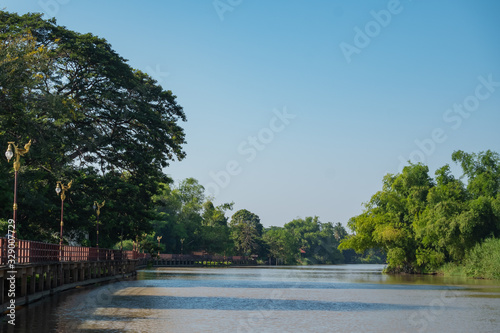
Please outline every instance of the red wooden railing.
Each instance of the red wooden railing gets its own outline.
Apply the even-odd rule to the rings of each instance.
[[[117,250],[89,247],[63,245],[61,249],[58,244],[53,244],[35,241],[23,240],[17,240],[15,244],[15,264],[31,264],[61,262],[113,261],[126,260],[133,260],[149,258],[149,254],[141,253],[134,251]],[[235,264],[250,264],[255,262],[255,258],[242,256],[223,256],[197,253],[195,254],[161,254],[157,260],[180,260],[203,261],[229,261]],[[12,257],[9,257],[9,241],[8,238],[0,238],[0,265],[7,265]],[[12,240],[10,246],[13,247]]]
[[[149,258],[149,254],[141,253],[134,251],[126,251],[89,247],[63,245],[61,249],[58,244],[53,244],[41,242],[25,240],[17,240],[15,250],[15,261],[19,264],[45,263],[52,262],[70,262],[93,261],[110,261],[130,259],[132,260],[139,259]],[[6,265],[12,257],[9,258],[9,243],[7,238],[0,238],[0,265]]]

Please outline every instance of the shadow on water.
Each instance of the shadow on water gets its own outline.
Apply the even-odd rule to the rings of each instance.
[[[382,311],[407,310],[419,310],[428,308],[428,306],[418,306],[402,304],[373,303],[355,302],[336,302],[322,301],[300,300],[266,299],[223,297],[189,297],[167,296],[149,296],[135,295],[133,296],[115,296],[117,300],[108,306],[112,307],[118,305],[122,308],[133,309],[139,309],[143,308],[163,310],[168,309],[211,310],[258,311],[262,310],[291,311]]]
[[[339,289],[337,290],[349,289],[391,290],[459,290],[465,288],[461,286],[433,285],[403,284],[358,283],[353,283],[341,282],[337,283],[319,282],[291,281],[245,281],[218,279],[202,280],[196,282],[198,287],[217,287],[222,286],[225,288],[248,288],[281,289]],[[169,287],[184,288],[188,288],[192,287],[192,282],[181,278],[177,279],[172,278],[169,282]],[[162,286],[165,284],[160,280],[142,280],[140,281],[135,281],[140,287],[155,287]]]

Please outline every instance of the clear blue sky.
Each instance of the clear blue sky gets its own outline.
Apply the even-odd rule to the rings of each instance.
[[[186,160],[172,163],[165,171],[176,180],[194,176],[215,196],[215,203],[235,201],[235,210],[245,208],[259,215],[264,226],[282,225],[297,217],[319,216],[321,221],[347,223],[349,218],[362,212],[362,206],[381,186],[384,174],[399,172],[406,160],[428,164],[432,175],[437,168],[451,161],[452,152],[459,149],[469,152],[479,152],[489,149],[500,152],[500,1],[447,0],[443,1],[403,0],[379,1],[219,0],[190,1],[180,0],[145,1],[91,0],[8,0],[0,3],[6,10],[20,13],[43,12],[56,18],[58,23],[81,33],[89,32],[104,38],[134,67],[152,75],[167,89],[172,90],[187,114],[188,122],[183,124],[187,135]]]

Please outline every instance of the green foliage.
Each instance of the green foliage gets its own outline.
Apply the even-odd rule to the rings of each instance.
[[[448,164],[437,170],[435,182],[428,175],[428,168],[421,164],[411,164],[403,169],[401,174],[384,176],[382,191],[376,193],[366,205],[363,213],[351,219],[348,225],[355,233],[342,240],[340,249],[355,249],[359,254],[371,248],[381,248],[387,253],[388,271],[395,272],[427,272],[434,271],[448,262],[462,262],[469,251],[489,236],[498,237],[500,233],[500,203],[498,194],[500,183],[500,159],[498,154],[490,151],[473,154],[458,151],[452,154],[452,160],[461,165],[464,174],[467,178],[467,187],[463,182],[452,175]]]
[[[320,222],[318,217],[307,217],[304,219],[296,219],[286,224],[282,228],[278,227],[272,227],[266,230],[263,237],[264,241],[268,244],[270,256],[281,259],[288,264],[300,263],[305,264],[329,264],[344,263],[344,258],[341,252],[337,249],[340,237],[343,237],[346,233],[344,228],[338,223],[335,227],[332,222],[324,223]]]
[[[495,279],[500,280],[500,239],[496,238],[487,238],[484,242],[476,244],[466,255],[462,263],[450,262],[443,265],[437,271],[447,276],[456,276],[485,279]]]
[[[467,277],[466,273],[465,272],[465,267],[454,262],[448,262],[443,265],[434,271],[445,276],[450,276],[463,277],[463,278]]]
[[[466,153],[460,150],[454,152],[452,155],[452,160],[461,165],[464,174],[468,179],[468,190],[471,196],[475,198],[482,196],[489,197],[495,197],[498,193],[500,189],[500,157],[498,153],[489,150],[478,154],[472,153]]]
[[[120,241],[116,243],[113,247],[113,249],[118,250],[125,250],[132,251],[134,248],[134,241],[129,239],[126,239],[122,242]]]
[[[489,238],[482,243],[476,245],[469,251],[464,261],[465,271],[468,276],[476,278],[496,279],[500,279],[500,239]]]
[[[412,164],[404,168],[402,173],[398,175],[387,175],[384,179],[383,190],[375,194],[368,203],[362,215],[352,218],[347,225],[354,231],[354,235],[342,241],[340,248],[344,249],[351,248],[360,253],[372,248],[381,248],[386,252],[389,269],[408,272],[413,270],[413,263],[416,258],[415,252],[417,248],[413,226],[414,222],[425,208],[427,194],[434,184],[428,175],[428,168],[420,164]]]
[[[269,251],[269,256],[278,259],[282,259],[284,263],[289,265],[296,264],[298,257],[298,253],[297,249],[299,248],[298,243],[289,230],[282,227],[270,227],[264,231],[263,238],[264,242],[268,245]]]
[[[182,146],[185,142],[184,130],[177,123],[186,120],[182,107],[178,105],[171,91],[166,91],[147,75],[130,67],[124,59],[116,53],[104,39],[88,34],[81,34],[57,25],[55,20],[44,20],[41,14],[18,15],[0,10],[0,142],[14,141],[21,146],[32,139],[31,151],[21,158],[18,192],[18,236],[35,240],[57,241],[61,201],[54,192],[56,181],[73,182],[64,205],[64,229],[65,241],[82,242],[89,234],[91,246],[96,244],[96,216],[91,207],[94,200],[106,200],[106,206],[102,209],[99,242],[102,247],[113,245],[120,237],[131,238],[152,230],[150,221],[154,216],[151,197],[160,192],[159,183],[170,181],[162,171],[170,160],[185,158]],[[12,215],[13,170],[10,165],[0,163],[0,216],[5,217]]]
[[[8,233],[8,226],[9,224],[7,219],[0,219],[0,237],[7,237]]]
[[[263,226],[260,222],[260,218],[255,214],[247,210],[243,209],[236,212],[231,218],[229,225],[231,231],[231,235],[236,253],[243,255],[249,256],[253,254],[258,254],[263,247],[262,235],[263,231]]]
[[[145,253],[148,253],[152,258],[157,257],[159,251],[161,251],[165,248],[160,244],[158,244],[158,242],[154,232],[150,234],[143,234],[139,243],[139,250],[141,250]]]
[[[374,264],[385,264],[387,261],[387,256],[382,250],[378,249],[370,249],[366,251],[360,256],[356,257],[354,262],[352,263]],[[343,251],[344,256],[346,256],[344,252]],[[348,263],[347,259],[345,263]]]
[[[165,246],[165,251],[172,253],[188,253],[194,251],[205,251],[212,254],[228,254],[232,252],[233,246],[225,214],[226,210],[232,209],[232,203],[215,207],[210,199],[205,197],[203,187],[195,178],[189,178],[182,181],[176,186],[165,184],[160,184],[161,192],[151,198],[155,207],[155,216],[152,222],[157,235],[163,236],[162,241]]]

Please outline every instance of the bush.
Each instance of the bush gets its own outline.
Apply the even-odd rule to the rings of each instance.
[[[134,245],[133,244],[133,240],[123,240],[123,250],[133,250]],[[113,249],[118,250],[120,249],[121,242],[117,242],[113,248]]]
[[[468,276],[476,278],[496,279],[500,279],[500,239],[490,238],[472,248],[467,254],[464,262],[465,266],[465,271]]]
[[[442,274],[446,276],[451,276],[466,277],[465,267],[461,265],[459,265],[453,262],[450,262],[445,264],[436,271],[436,273]]]

